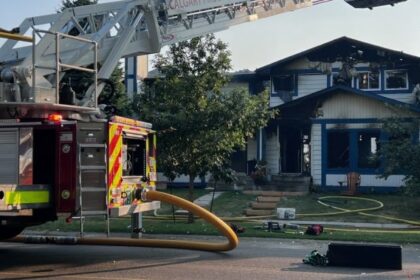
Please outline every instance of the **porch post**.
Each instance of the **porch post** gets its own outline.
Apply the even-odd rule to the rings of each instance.
[[[265,129],[263,128],[259,128],[259,129],[257,132],[257,161],[265,160],[266,158],[265,152],[266,148],[266,136]]]
[[[276,132],[277,143],[278,155],[278,168],[277,173],[280,174],[282,170],[281,154],[281,150],[280,133],[280,127],[279,123],[277,123]]]

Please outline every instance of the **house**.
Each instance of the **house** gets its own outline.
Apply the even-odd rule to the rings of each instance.
[[[255,138],[248,141],[246,153],[247,171],[250,172],[250,166],[257,161],[266,162],[268,176],[273,178],[282,174],[290,174],[310,177],[313,185],[323,191],[339,191],[349,172],[357,172],[361,177],[360,191],[388,192],[394,191],[404,185],[402,174],[391,175],[387,180],[379,178],[383,164],[379,161],[372,161],[371,156],[377,153],[380,141],[388,138],[382,129],[384,119],[392,117],[415,118],[420,117],[420,108],[418,104],[420,92],[420,58],[400,52],[373,45],[346,37],[342,37],[259,68],[246,76],[251,94],[265,86],[270,93],[270,106],[279,111],[277,117],[266,127],[259,130]]]

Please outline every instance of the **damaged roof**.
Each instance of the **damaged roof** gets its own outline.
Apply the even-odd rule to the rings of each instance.
[[[277,61],[257,69],[255,72],[260,75],[270,75],[271,69],[281,67],[297,59],[307,57],[310,61],[327,62],[334,62],[346,57],[354,57],[357,61],[374,62],[384,65],[392,64],[392,67],[397,68],[403,67],[408,65],[420,67],[420,57],[404,53],[404,52],[385,48],[343,36],[334,40],[325,43]]]

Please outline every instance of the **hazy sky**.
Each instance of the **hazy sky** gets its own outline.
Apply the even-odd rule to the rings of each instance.
[[[254,22],[240,25],[216,34],[218,38],[228,43],[231,51],[234,70],[247,69],[254,69],[341,36],[345,36],[389,48],[420,56],[420,0],[409,0],[393,7],[389,6],[366,10],[355,9],[348,5],[342,0],[335,0],[328,3],[268,18]],[[53,13],[60,7],[61,0],[0,0],[1,5],[0,14],[0,27],[9,29],[18,26],[23,19],[28,17]],[[111,2],[103,0],[99,2]]]

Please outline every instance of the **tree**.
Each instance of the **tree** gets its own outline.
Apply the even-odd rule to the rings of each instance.
[[[62,2],[62,6],[60,10],[62,11],[67,8],[71,8],[80,6],[96,4],[98,3],[98,0],[63,0]]]
[[[106,104],[111,109],[107,112],[110,114],[116,114],[124,116],[130,116],[133,114],[131,103],[126,93],[125,86],[123,82],[124,78],[124,74],[120,64],[114,70],[111,76],[108,80],[98,82],[105,82],[106,84],[98,100],[98,104]],[[87,90],[94,80],[91,74],[73,70],[67,72],[65,77],[63,79],[64,83],[69,84],[76,93],[76,95],[79,99],[83,98],[83,95]],[[72,8],[80,6],[97,4],[99,0],[63,0],[60,10],[61,12],[67,8]],[[79,32],[76,28],[70,31],[69,33],[75,36],[79,35]],[[84,26],[83,22],[79,25]]]
[[[244,90],[234,90],[229,92],[222,90],[229,80],[226,74],[231,68],[228,46],[215,38],[213,34],[172,45],[166,54],[157,56],[154,65],[161,75],[151,86],[146,86],[145,93],[139,96],[135,109],[142,118],[153,123],[159,134],[159,168],[167,176],[172,179],[181,174],[189,176],[189,200],[193,200],[193,184],[196,177],[215,170],[219,177],[225,177],[220,172],[227,164],[230,154],[237,148],[245,147],[247,137],[251,137],[258,128],[266,125],[269,119],[273,114],[268,107],[268,93],[252,96]]]
[[[382,159],[383,165],[383,174],[379,177],[386,178],[393,174],[404,174],[405,176],[404,180],[406,184],[406,193],[412,195],[416,195],[420,194],[420,147],[418,139],[419,137],[419,121],[416,119],[409,120],[405,119],[394,118],[385,121],[384,126],[384,130],[387,136],[388,136],[386,140],[382,141],[378,156]]]

